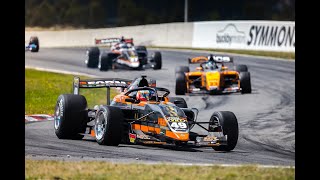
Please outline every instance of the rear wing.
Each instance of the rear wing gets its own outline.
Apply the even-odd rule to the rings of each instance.
[[[232,63],[233,61],[233,57],[227,56],[225,56],[213,55],[213,60],[217,63]],[[189,64],[193,64],[206,62],[208,61],[208,57],[202,56],[197,56],[199,57],[189,58],[188,60]]]
[[[111,46],[114,43],[120,43],[120,40],[122,39],[118,38],[105,38],[99,39],[95,38],[94,41],[95,45],[97,45],[106,44]],[[133,44],[133,38],[126,38],[128,39],[124,39],[126,43],[130,43]]]
[[[106,78],[90,79],[80,80],[80,77],[74,77],[73,82],[73,94],[78,95],[79,95],[80,88],[107,88],[107,105],[109,105],[110,101],[110,87],[120,87],[122,92],[123,92],[125,87],[126,89],[130,84],[132,80],[127,79],[115,78]]]

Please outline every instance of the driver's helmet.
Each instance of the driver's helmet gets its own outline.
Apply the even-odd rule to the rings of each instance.
[[[139,90],[141,91],[137,91],[136,95],[136,99],[142,101],[149,101],[151,98],[153,93],[151,91],[147,90]]]
[[[208,61],[214,62],[212,61],[214,61],[213,56],[211,53],[208,57]]]
[[[121,42],[125,42],[124,36],[121,36],[120,41]]]
[[[205,66],[206,69],[212,69],[210,70],[217,69],[218,67],[216,63],[213,58],[213,56],[211,53],[208,57],[208,61]]]

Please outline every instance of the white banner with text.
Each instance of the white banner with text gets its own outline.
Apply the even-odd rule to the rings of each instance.
[[[209,21],[205,22],[195,22],[194,24],[192,46],[194,48],[205,48],[228,49],[260,50],[267,51],[295,52],[295,22],[291,21]]]

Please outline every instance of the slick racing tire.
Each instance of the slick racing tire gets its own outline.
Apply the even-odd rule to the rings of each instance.
[[[36,46],[36,48],[35,49],[31,49],[31,52],[38,52],[40,47],[39,44],[39,40],[37,36],[32,36],[31,38],[30,36],[29,46],[31,44],[35,44]]]
[[[84,96],[80,95],[68,94],[63,94],[58,97],[58,99],[55,107],[54,122],[54,127],[56,136],[60,139],[82,139],[84,136],[78,133],[85,133],[88,116],[86,109],[87,106],[87,102]]]
[[[252,91],[251,87],[251,83],[250,72],[240,72],[240,84],[241,92],[242,94],[251,93]]]
[[[162,57],[160,52],[156,51],[155,53],[154,51],[153,57],[154,58],[152,58],[155,64],[154,65],[153,69],[156,70],[163,68],[162,67]]]
[[[136,51],[147,51],[147,48],[144,46],[137,46],[135,47]]]
[[[115,146],[119,145],[122,139],[123,128],[124,116],[121,109],[117,107],[109,106],[100,106],[98,111],[96,115],[94,128],[95,136],[96,141],[101,145]]]
[[[248,72],[248,67],[246,65],[240,64],[241,65],[236,65],[235,68],[236,71],[241,72]]]
[[[92,68],[96,68],[98,66],[99,60],[100,51],[98,47],[93,47],[89,48],[86,52],[86,56],[85,63],[87,66],[87,67]]]
[[[106,71],[110,69],[109,63],[108,63],[110,56],[109,58],[108,53],[104,52],[100,55],[99,59],[98,68],[100,71]]]
[[[210,119],[210,122],[213,122],[218,121],[219,123],[222,127],[223,135],[227,136],[227,145],[222,145],[214,147],[212,147],[214,150],[219,151],[230,151],[234,149],[236,145],[237,144],[239,131],[238,126],[238,122],[236,117],[233,112],[227,111],[218,111],[213,113]]]
[[[112,53],[109,53],[103,52],[100,57],[98,67],[100,71],[106,71],[110,69],[112,69],[113,60],[118,56]]]
[[[142,70],[143,65],[146,65],[148,62],[148,55],[147,48],[144,46],[136,46],[135,48],[137,52],[139,60],[140,65],[138,69],[138,70]]]
[[[188,66],[179,66],[175,68],[175,73],[180,73],[181,72],[186,73],[184,72],[189,72],[190,70]]]
[[[185,94],[187,91],[186,78],[184,73],[180,72],[181,73],[176,73],[176,77],[175,92],[176,95],[185,95]]]
[[[180,97],[170,97],[169,100],[170,102],[175,104],[177,106],[181,108],[188,108],[187,104],[184,98]]]

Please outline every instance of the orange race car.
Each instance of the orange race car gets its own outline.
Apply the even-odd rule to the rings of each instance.
[[[251,83],[250,74],[246,65],[234,65],[232,57],[224,56],[219,56],[209,55],[208,57],[202,56],[187,59],[189,64],[200,64],[195,71],[190,71],[189,66],[182,66],[176,67],[175,72],[176,81],[175,90],[176,95],[183,95],[186,93],[205,93],[209,92],[211,94],[231,93],[236,92],[247,93],[251,93]]]
[[[169,97],[170,90],[156,86],[155,80],[147,80],[145,75],[133,80],[119,79],[98,79],[80,80],[79,77],[74,77],[73,94],[61,94],[58,98],[55,108],[54,121],[54,125],[55,133],[59,139],[81,139],[86,135],[93,136],[99,145],[117,146],[121,143],[136,144],[155,144],[168,145],[191,146],[195,147],[202,146],[211,147],[218,151],[230,151],[234,149],[237,143],[238,137],[238,124],[236,116],[231,111],[215,111],[208,122],[197,122],[198,109],[194,108],[188,108],[186,101],[182,98],[178,97]],[[85,97],[79,94],[80,88],[100,88],[102,87],[107,88],[107,104],[95,105],[93,109],[87,108],[87,102]],[[116,87],[121,88],[121,92],[110,101],[110,87]],[[190,131],[194,125],[198,125],[207,131],[207,134],[200,134]],[[202,124],[208,124],[206,129]]]

